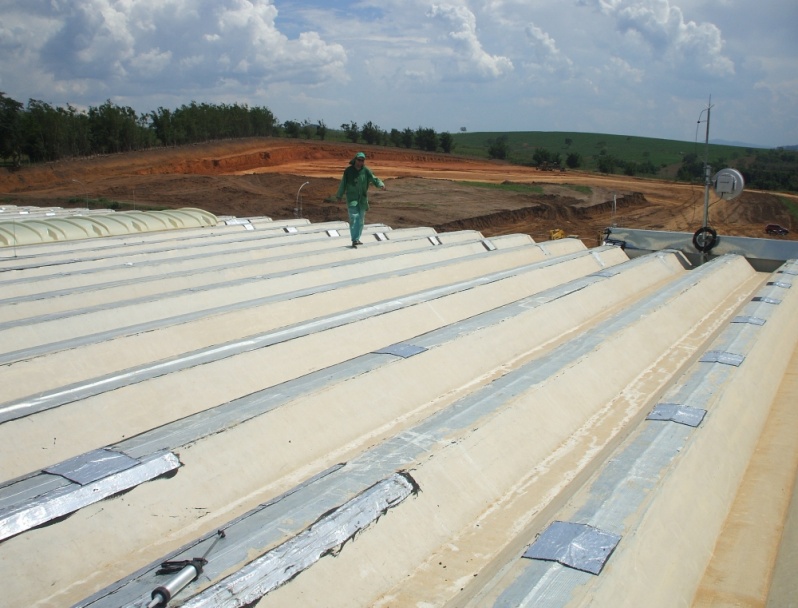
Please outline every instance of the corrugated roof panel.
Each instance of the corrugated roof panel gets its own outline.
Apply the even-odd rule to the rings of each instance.
[[[71,212],[54,211],[51,217],[44,217],[41,213],[36,216],[17,214],[17,219],[10,219],[0,216],[0,246],[22,245],[53,241],[85,239],[95,237],[106,237],[136,232],[217,226],[218,222],[216,216],[201,210],[188,208],[169,211],[135,211],[115,213],[109,210],[97,210],[83,214]]]

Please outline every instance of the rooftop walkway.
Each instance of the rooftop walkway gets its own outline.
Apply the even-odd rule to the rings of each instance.
[[[346,224],[244,218],[201,226],[0,248],[0,537],[0,577],[8,606],[155,606],[168,597],[170,606],[648,606],[777,605],[798,592],[794,576],[796,527],[798,290],[791,289],[798,263],[786,260],[775,272],[758,272],[740,255],[723,255],[695,267],[679,252],[661,251],[629,259],[619,246],[586,247],[576,238],[536,243],[522,234],[485,239],[480,233],[367,226],[361,248],[350,248]]]

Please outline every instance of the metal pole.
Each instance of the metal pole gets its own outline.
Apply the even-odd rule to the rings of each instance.
[[[708,227],[709,194],[710,188],[710,178],[711,168],[708,162],[709,144],[708,138],[709,138],[711,106],[711,95],[710,97],[707,112],[705,144],[705,160],[704,164],[705,178],[704,208],[703,227]]]
[[[82,185],[84,189],[85,202],[87,210],[89,208],[88,197],[88,189],[86,185],[82,182],[76,179],[72,179],[73,182],[78,183]]]
[[[297,193],[296,205],[295,208],[295,217],[299,219],[302,215],[302,211],[300,193],[303,187],[309,184],[309,182],[304,182],[300,187]]]

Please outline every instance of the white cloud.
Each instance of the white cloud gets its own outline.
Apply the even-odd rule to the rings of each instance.
[[[793,30],[798,17],[796,0],[770,0],[766,3],[697,0],[337,0],[0,0],[0,90],[16,100],[40,99],[56,105],[96,106],[108,99],[146,112],[193,101],[266,105],[281,119],[323,119],[328,125],[372,121],[384,128],[428,126],[440,130],[581,130],[693,139],[697,114],[713,94],[713,137],[778,145],[798,143],[798,84],[794,81],[798,42]]]
[[[603,14],[611,18],[618,30],[648,48],[654,60],[669,61],[675,68],[695,72],[696,68],[706,76],[722,77],[734,74],[735,68],[733,61],[723,54],[723,39],[718,27],[709,22],[699,23],[685,19],[683,11],[666,0],[577,0],[579,5],[594,6]]]
[[[532,49],[532,54],[534,61],[528,63],[545,69],[551,72],[556,72],[563,69],[569,70],[574,63],[560,51],[554,39],[549,34],[533,23],[530,23],[523,29]]]
[[[477,34],[476,16],[468,7],[448,4],[433,4],[427,13],[428,17],[441,20],[454,27],[446,32],[447,37],[455,42],[454,51],[457,55],[461,71],[469,71],[472,67],[480,76],[496,78],[513,70],[513,63],[509,58],[499,55],[492,55],[485,51]],[[461,48],[464,56],[457,53]]]
[[[110,0],[88,0],[79,3],[53,3],[53,18],[60,22],[60,28],[52,32],[41,47],[40,59],[36,67],[54,83],[82,80],[102,81],[96,86],[128,92],[131,78],[135,73],[147,81],[150,94],[170,93],[176,88],[210,90],[219,82],[238,81],[244,91],[258,82],[302,79],[307,83],[316,83],[342,75],[347,58],[342,45],[325,43],[315,32],[303,32],[293,40],[280,33],[275,23],[279,11],[269,0],[197,0],[191,3],[180,0],[129,0],[125,2]]]
[[[635,83],[641,83],[644,75],[644,71],[640,69],[632,67],[628,62],[621,58],[616,56],[610,57],[610,63],[609,68],[612,73],[619,75],[623,78],[628,79]]]

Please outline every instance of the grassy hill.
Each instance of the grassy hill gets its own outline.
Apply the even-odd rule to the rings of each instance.
[[[696,155],[703,161],[705,150],[704,142],[691,142],[618,135],[569,132],[522,132],[490,133],[476,132],[452,134],[455,144],[454,152],[458,154],[485,157],[489,156],[489,147],[500,138],[504,138],[507,146],[507,160],[517,164],[534,165],[533,155],[538,148],[560,155],[563,166],[569,154],[578,154],[581,159],[580,169],[599,170],[601,157],[609,157],[617,161],[616,167],[623,167],[626,163],[651,164],[658,174],[681,165],[686,155]],[[709,144],[709,163],[716,167],[749,158],[755,154],[755,149],[728,145]]]

